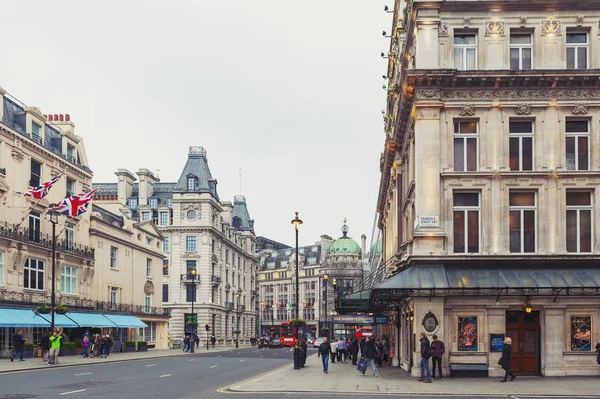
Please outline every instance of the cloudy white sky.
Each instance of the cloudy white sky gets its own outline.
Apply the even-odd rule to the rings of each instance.
[[[378,55],[390,45],[380,32],[391,27],[391,14],[383,13],[383,0],[243,0],[99,1],[22,1],[0,0],[3,35],[0,68],[0,86],[25,104],[38,106],[45,113],[70,113],[77,132],[84,139],[95,182],[114,182],[117,168],[159,170],[161,181],[176,181],[184,165],[189,145],[202,145],[207,150],[210,167],[222,200],[232,200],[239,190],[239,169],[242,168],[242,193],[247,197],[250,214],[256,221],[256,233],[292,245],[294,237],[290,221],[297,210],[304,221],[299,243],[306,246],[318,240],[322,233],[338,238],[343,218],[347,216],[351,235],[358,240],[361,232],[371,236],[379,179],[378,164],[384,138],[381,112],[385,98],[382,87],[386,64]]]

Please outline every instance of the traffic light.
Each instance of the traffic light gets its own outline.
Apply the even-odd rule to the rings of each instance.
[[[205,326],[205,329],[207,332],[210,331],[210,327],[207,323]]]

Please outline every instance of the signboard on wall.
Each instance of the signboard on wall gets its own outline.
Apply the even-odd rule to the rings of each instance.
[[[332,322],[339,324],[365,324],[369,325],[374,323],[375,321],[373,316],[363,315],[336,315],[332,317]]]
[[[490,334],[490,347],[491,352],[502,352],[504,345],[504,334]]]
[[[426,227],[424,228],[433,227],[439,227],[439,217],[437,216],[417,216],[415,222],[415,227]]]

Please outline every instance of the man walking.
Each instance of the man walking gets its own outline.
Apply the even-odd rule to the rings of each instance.
[[[346,350],[346,344],[344,340],[345,339],[339,339],[338,343],[338,362],[344,362],[345,364]]]
[[[48,365],[52,365],[58,363],[58,356],[60,351],[61,343],[63,337],[57,329],[49,338],[51,345],[49,354]]]
[[[362,355],[373,371],[374,377],[377,377],[377,371],[375,363],[375,359],[377,355],[377,350],[374,341],[370,337],[366,337],[362,352]],[[366,370],[361,374],[365,375]]]
[[[331,350],[331,346],[329,342],[327,337],[325,337],[323,341],[320,345],[318,349],[318,357],[321,357],[323,366],[323,371],[328,374],[329,355],[330,357]]]
[[[421,359],[420,363],[421,377],[416,380],[426,383],[431,383],[432,381],[431,374],[428,361],[432,354],[431,349],[430,342],[425,333],[421,331],[420,335],[420,339],[421,347],[420,346]]]
[[[215,349],[216,338],[213,333],[213,335],[210,337],[210,341],[213,349]]]
[[[10,357],[11,362],[13,362],[15,357],[16,358],[18,354],[20,358],[20,361],[24,361],[23,356],[24,345],[26,340],[25,339],[22,334],[22,330],[19,330],[13,337],[14,352]]]
[[[334,338],[330,345],[331,347],[331,362],[334,363],[335,363],[337,357],[338,347],[337,339],[335,338]]]
[[[432,358],[432,378],[435,379],[436,375],[436,362],[438,367],[440,380],[443,379],[442,372],[442,357],[445,351],[445,347],[443,341],[439,340],[437,335],[433,335],[433,341],[431,342]]]
[[[300,343],[301,354],[300,363],[301,363],[301,367],[305,367],[305,365],[307,354],[307,339],[305,336]]]
[[[358,339],[354,338],[356,339],[353,339],[351,344],[350,346],[352,365],[357,365],[357,359],[358,355],[359,347]]]
[[[45,363],[49,362],[48,361],[50,346],[50,342],[49,338],[51,335],[50,330],[47,330],[42,337],[40,343],[41,349],[42,347],[43,361]]]

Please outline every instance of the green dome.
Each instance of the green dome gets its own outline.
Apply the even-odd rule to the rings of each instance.
[[[333,242],[330,247],[328,253],[331,254],[352,254],[361,255],[361,248],[358,243],[357,243],[352,239],[348,237],[341,237]]]
[[[371,253],[375,253],[378,254],[382,253],[382,241],[380,237],[377,243],[372,245],[371,248]]]

